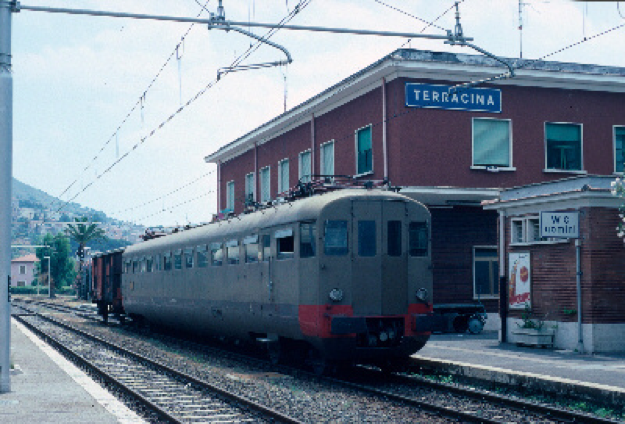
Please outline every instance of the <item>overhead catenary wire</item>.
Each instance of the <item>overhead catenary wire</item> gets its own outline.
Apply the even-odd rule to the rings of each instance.
[[[119,133],[128,120],[137,109],[140,108],[142,125],[144,122],[144,110],[147,92],[152,88],[170,62],[175,56],[177,57],[180,46],[196,24],[192,23],[188,28],[181,38],[180,42],[176,46],[169,56],[152,79],[142,94],[130,110],[122,120],[122,121],[89,163],[84,168],[76,179],[59,195],[57,197],[60,201],[62,196],[70,190],[80,179],[85,172],[90,169],[114,138],[118,147],[119,142],[118,137]],[[206,7],[211,0],[207,0],[204,6],[197,0],[196,1],[202,8],[198,14],[198,18],[204,11],[207,11]],[[53,201],[50,205],[51,208],[55,202]],[[119,157],[119,153],[118,150],[116,156]]]
[[[57,209],[57,213],[61,211],[81,194],[88,190],[97,181],[112,170],[115,166],[121,162],[147,140],[153,136],[174,118],[203,95],[216,84],[220,81],[216,79],[209,82],[204,88],[199,91],[184,104],[163,121],[147,135],[143,137],[129,150],[116,160],[92,181],[84,187]],[[279,24],[270,29],[263,38],[269,38],[279,30],[284,23],[289,21],[300,11],[310,4],[311,0],[301,0],[298,5],[294,10],[281,20]],[[265,42],[259,40],[251,46],[243,53],[232,62],[231,66],[235,66],[239,64],[259,48]],[[174,51],[168,60],[175,54],[175,49]]]

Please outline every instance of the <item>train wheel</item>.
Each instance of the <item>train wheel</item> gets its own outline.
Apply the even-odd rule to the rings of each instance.
[[[338,363],[329,360],[324,357],[320,352],[315,349],[310,348],[308,357],[307,362],[310,367],[315,374],[319,376],[327,375],[331,375],[336,373],[338,368]]]
[[[458,315],[453,321],[453,327],[456,332],[460,333],[464,333],[468,330],[469,326],[468,321],[468,317],[462,315]]]
[[[468,329],[470,333],[474,334],[478,334],[483,330],[484,326],[484,322],[478,318],[470,318],[468,322]]]
[[[283,351],[280,341],[275,341],[277,342],[272,342],[267,344],[267,349],[269,360],[272,365],[277,365],[282,362],[283,358]]]

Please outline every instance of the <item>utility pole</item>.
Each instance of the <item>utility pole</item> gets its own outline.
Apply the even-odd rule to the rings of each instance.
[[[13,86],[11,64],[11,21],[15,3],[8,0],[0,0],[0,392],[10,392],[10,268],[11,246],[11,195],[12,161]]]

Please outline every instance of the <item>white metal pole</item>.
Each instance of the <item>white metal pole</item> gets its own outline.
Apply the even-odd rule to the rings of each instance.
[[[0,0],[0,392],[10,392],[10,386],[10,268],[11,246],[11,190],[12,168],[12,120],[13,98],[12,93],[13,87],[11,69],[11,23],[13,3],[7,0]]]
[[[576,255],[576,289],[577,293],[578,325],[578,341],[577,348],[579,354],[584,353],[583,331],[582,320],[582,297],[581,278],[582,274],[581,269],[581,239],[575,239]]]

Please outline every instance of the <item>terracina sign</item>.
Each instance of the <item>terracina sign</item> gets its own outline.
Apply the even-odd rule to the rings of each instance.
[[[406,107],[424,108],[434,108],[450,110],[457,110],[496,113],[501,113],[502,101],[501,90],[488,88],[467,88],[459,87],[452,91],[452,86],[414,83],[406,83],[405,88],[405,103]]]

